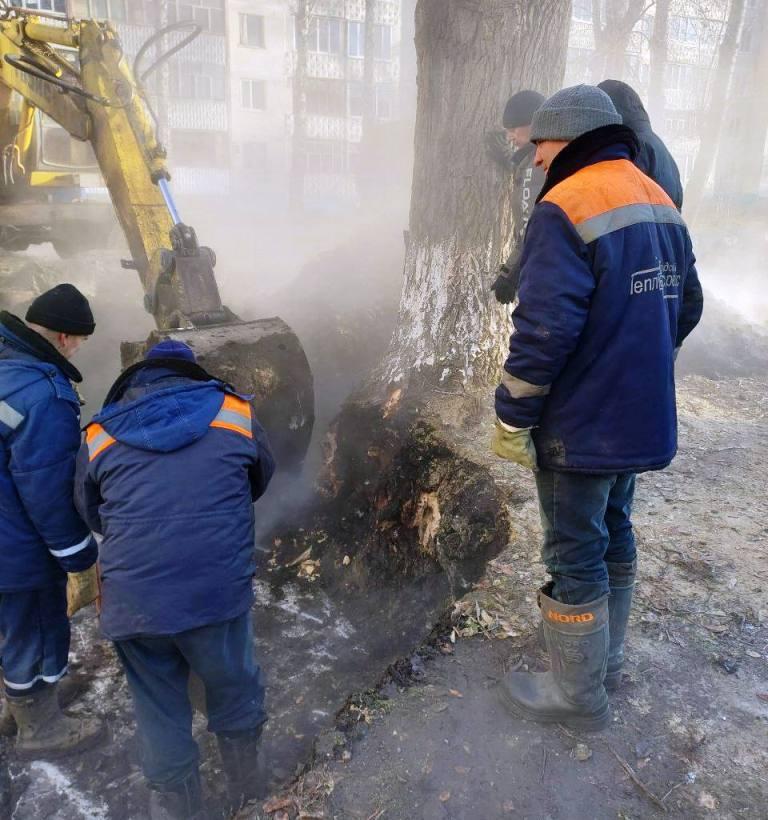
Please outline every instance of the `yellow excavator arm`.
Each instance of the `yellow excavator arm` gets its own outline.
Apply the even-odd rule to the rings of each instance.
[[[17,136],[10,148],[22,157],[30,141],[36,109],[62,126],[74,139],[90,142],[133,258],[123,264],[138,271],[144,289],[146,307],[154,316],[159,330],[198,327],[226,323],[233,318],[222,304],[214,275],[215,257],[211,250],[199,247],[194,230],[182,223],[170,191],[166,152],[159,141],[151,106],[124,53],[118,35],[108,22],[89,20],[61,20],[21,9],[5,9],[0,20],[0,111],[9,111],[11,94],[18,93],[24,101]]]

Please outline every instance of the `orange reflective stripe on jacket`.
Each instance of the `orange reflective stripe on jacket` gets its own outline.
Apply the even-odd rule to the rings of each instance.
[[[108,448],[116,443],[115,439],[109,435],[101,425],[94,423],[87,427],[86,434],[86,438],[89,454],[89,461],[92,461]]]
[[[232,395],[226,395],[219,412],[211,423],[210,427],[229,430],[253,439],[251,407],[248,402]]]

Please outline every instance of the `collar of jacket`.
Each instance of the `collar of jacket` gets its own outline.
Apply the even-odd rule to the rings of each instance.
[[[55,347],[39,334],[27,326],[21,319],[6,311],[1,311],[0,316],[0,333],[10,345],[18,350],[39,360],[54,365],[71,381],[80,384],[83,380],[80,371],[58,352]]]
[[[156,358],[138,362],[125,370],[118,378],[110,389],[103,404],[104,408],[119,401],[138,373],[151,369],[160,369],[171,372],[175,375],[196,381],[205,382],[217,381],[234,394],[234,389],[212,376],[199,365],[195,363],[175,358]]]
[[[515,151],[511,160],[514,168],[516,169],[532,155],[530,154],[535,154],[536,148],[534,143],[529,142]]]
[[[634,162],[639,150],[639,143],[636,134],[624,125],[609,125],[591,131],[570,142],[556,157],[548,171],[544,185],[537,199],[537,203],[553,188],[580,170],[600,162],[618,159],[628,159]]]

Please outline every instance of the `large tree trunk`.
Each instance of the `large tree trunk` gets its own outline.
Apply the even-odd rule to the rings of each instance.
[[[766,137],[768,132],[768,108],[765,104],[765,92],[768,82],[768,0],[761,0],[747,21],[745,12],[744,28],[749,22],[749,48],[738,56],[735,72],[739,79],[733,83],[723,120],[729,124],[728,139],[722,142],[719,147],[715,177],[718,196],[726,203],[740,211],[752,204],[748,201],[759,193],[765,154]]]
[[[720,140],[724,120],[723,115],[730,86],[739,35],[743,18],[745,0],[732,0],[724,35],[719,49],[716,73],[708,106],[703,121],[700,146],[685,194],[685,214],[690,222],[694,222],[700,210],[705,191],[711,175]]]
[[[295,214],[303,212],[304,206],[306,167],[307,105],[306,94],[306,85],[308,70],[308,44],[310,17],[309,0],[296,0],[295,24],[296,48],[296,59],[292,87],[293,109],[293,129],[291,169],[289,187],[289,203],[291,211]]]
[[[398,325],[381,366],[342,409],[328,435],[325,471],[320,479],[333,514],[343,522],[345,544],[353,544],[355,566],[367,567],[375,575],[419,575],[442,568],[458,587],[474,577],[511,537],[507,498],[498,488],[488,463],[486,437],[493,418],[493,389],[503,362],[509,334],[508,311],[497,305],[489,287],[508,248],[510,179],[484,153],[485,132],[498,127],[505,101],[516,90],[533,87],[547,94],[562,86],[571,0],[450,0],[419,0],[416,13],[416,39],[418,55],[418,97],[412,203]],[[457,442],[462,437],[471,444],[460,447]],[[482,439],[481,453],[474,443]]]
[[[654,25],[650,45],[650,72],[648,96],[651,120],[659,129],[663,123],[666,106],[664,83],[668,54],[668,45],[670,0],[656,0],[655,9]]]
[[[385,359],[384,383],[418,383],[431,386],[488,386],[497,376],[507,340],[508,313],[496,303],[489,289],[510,237],[509,212],[509,177],[496,171],[482,149],[485,131],[498,127],[505,100],[515,90],[535,88],[549,94],[559,87],[563,76],[571,3],[567,0],[541,0],[510,4],[508,0],[419,0],[416,13],[416,39],[418,55],[418,100],[410,228],[400,313],[396,332]]]

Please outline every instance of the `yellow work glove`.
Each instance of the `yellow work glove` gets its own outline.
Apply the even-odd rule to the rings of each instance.
[[[499,457],[512,461],[532,470],[536,470],[537,466],[536,450],[531,435],[531,428],[516,429],[504,424],[497,419],[495,425],[495,430],[492,442],[492,451]]]
[[[89,569],[78,573],[68,573],[67,588],[67,613],[70,618],[80,610],[92,603],[100,601],[101,589],[98,565],[96,564]]]

